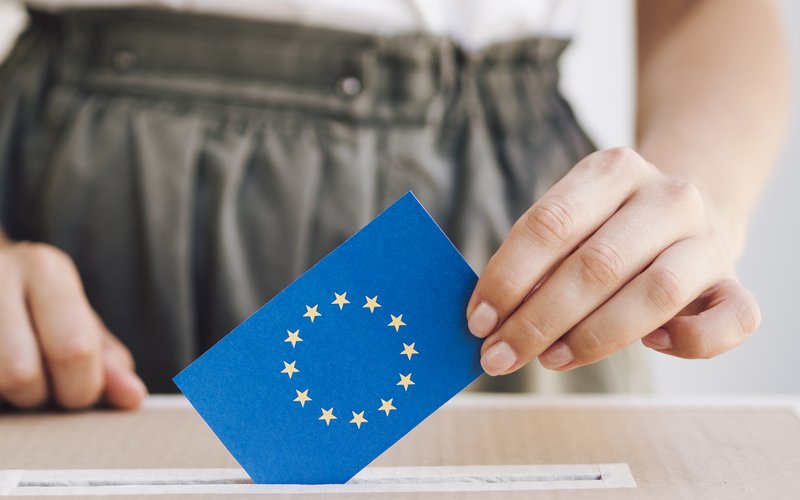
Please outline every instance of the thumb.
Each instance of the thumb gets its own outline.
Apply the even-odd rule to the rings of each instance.
[[[147,388],[140,378],[136,375],[132,358],[126,347],[109,333],[104,336],[102,357],[105,382],[104,395],[107,402],[113,407],[126,410],[131,410],[137,408],[148,394]]]

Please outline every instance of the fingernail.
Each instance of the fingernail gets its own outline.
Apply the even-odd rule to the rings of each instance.
[[[672,345],[671,339],[668,331],[662,328],[660,328],[645,336],[642,340],[645,345],[654,349],[661,350],[670,349]]]
[[[485,338],[492,332],[496,325],[498,320],[498,316],[495,310],[490,305],[485,302],[480,302],[473,311],[468,320],[468,328],[473,335],[480,338]]]
[[[514,351],[509,344],[504,341],[499,341],[487,349],[483,354],[481,358],[481,365],[486,373],[493,376],[501,374],[505,372],[513,366],[517,361],[517,357]]]
[[[545,368],[550,369],[555,369],[560,368],[568,364],[574,360],[574,356],[569,346],[563,340],[559,340],[554,343],[543,353],[539,357],[540,364]]]

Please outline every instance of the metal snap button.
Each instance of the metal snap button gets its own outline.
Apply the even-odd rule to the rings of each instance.
[[[347,97],[354,97],[360,94],[362,90],[362,83],[360,79],[356,77],[352,76],[348,76],[340,79],[337,84],[337,89],[339,93]]]
[[[138,61],[137,54],[130,50],[119,50],[114,54],[112,62],[115,69],[121,72],[125,72],[129,71],[135,67]]]

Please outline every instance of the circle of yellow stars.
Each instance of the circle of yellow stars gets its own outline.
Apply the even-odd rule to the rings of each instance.
[[[348,422],[355,425],[357,429],[361,429],[362,424],[370,422],[365,416],[366,410],[362,410],[358,412],[351,410],[352,418]],[[283,342],[291,344],[291,348],[295,349],[299,343],[304,341],[300,336],[300,329],[293,330],[287,330],[287,336]],[[338,419],[334,412],[334,407],[327,408],[321,407],[321,415],[317,420],[325,422],[326,426],[330,426],[331,422]],[[386,400],[379,398],[381,403],[376,412],[384,412],[387,417],[397,409],[394,405],[394,397]],[[370,314],[374,314],[377,309],[382,307],[376,295],[372,297],[365,296],[365,302],[362,306],[363,309],[368,309]],[[386,326],[394,328],[395,332],[399,332],[401,327],[408,326],[403,320],[403,314],[389,314],[391,320]],[[302,317],[307,318],[312,323],[323,314],[318,311],[319,304],[312,305],[305,305],[306,311]],[[347,305],[352,304],[347,298],[347,292],[334,292],[335,299],[330,304],[338,306],[340,311]],[[419,355],[415,342],[408,344],[402,341],[403,349],[398,354],[406,356],[408,360],[412,360],[412,356]],[[302,391],[295,389],[296,397],[292,400],[304,408],[306,403],[313,400],[309,395],[309,388]],[[408,391],[409,386],[415,385],[411,372],[405,374],[399,373],[399,381],[394,385],[403,387],[404,391]],[[296,361],[283,361],[284,366],[280,373],[286,374],[290,380],[294,374],[300,373],[300,369],[296,367]]]

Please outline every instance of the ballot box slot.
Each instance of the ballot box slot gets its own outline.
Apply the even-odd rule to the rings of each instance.
[[[400,484],[472,483],[499,483],[545,481],[602,481],[604,477],[600,474],[503,474],[499,475],[427,476],[406,476],[363,478],[354,478],[347,484],[358,485],[383,484],[389,482]],[[171,486],[190,485],[252,484],[252,480],[243,478],[239,479],[165,478],[157,478],[127,479],[123,477],[116,479],[46,479],[21,480],[17,485],[18,488],[43,487],[92,487],[146,485],[167,485]]]
[[[178,478],[152,479],[127,479],[123,478],[115,479],[80,479],[68,480],[60,479],[52,480],[44,479],[24,480],[19,482],[17,488],[48,487],[102,487],[107,486],[164,485],[172,486],[189,485],[198,485],[245,484],[253,484],[252,480],[248,479],[213,479],[205,480],[201,478],[196,478],[182,479]]]
[[[122,469],[0,470],[0,496],[9,495],[35,496],[42,495],[59,496],[193,494],[215,493],[219,494],[312,493],[359,493],[463,491],[512,491],[611,488],[627,488],[636,486],[627,464],[565,464],[561,465],[480,465],[458,466],[384,467],[368,467],[346,484],[315,485],[267,484],[254,484],[242,469]]]
[[[369,484],[384,483],[388,481],[399,483],[480,483],[501,483],[520,482],[543,481],[601,481],[603,478],[601,474],[534,474],[510,474],[488,475],[481,474],[457,476],[421,476],[393,477],[389,478],[383,477],[378,477],[369,479],[363,478],[355,478],[349,482],[352,484]]]

